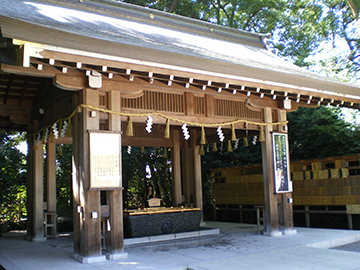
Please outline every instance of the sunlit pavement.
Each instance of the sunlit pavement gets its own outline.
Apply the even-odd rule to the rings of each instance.
[[[128,254],[128,258],[116,261],[107,261],[90,264],[81,264],[70,257],[73,251],[71,234],[60,234],[59,238],[40,243],[25,241],[25,232],[15,232],[5,233],[0,239],[0,265],[8,270],[43,269],[188,269],[202,270],[207,269],[290,269],[360,269],[360,254],[356,252],[333,249],[329,248],[353,242],[360,240],[360,231],[325,229],[296,228],[298,233],[293,235],[285,235],[278,237],[268,237],[257,234],[256,226],[248,224],[213,222],[206,222],[206,227],[215,228],[220,228],[221,235],[214,235],[197,238],[191,238],[146,244],[126,245],[125,250]]]

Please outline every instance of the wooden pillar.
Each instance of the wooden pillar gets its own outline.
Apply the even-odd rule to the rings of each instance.
[[[194,176],[195,196],[195,207],[200,208],[202,211],[203,207],[202,188],[201,163],[200,146],[196,144],[197,134],[196,130],[192,130],[191,137],[192,152],[193,160]]]
[[[279,231],[278,212],[278,197],[275,193],[274,184],[274,172],[273,163],[272,142],[271,133],[273,129],[271,125],[264,126],[264,131],[265,141],[261,143],[262,145],[262,158],[263,170],[264,192],[265,210],[264,208],[265,218],[265,228],[264,235],[271,236],[279,236],[283,234]],[[272,112],[271,108],[264,108],[264,119],[265,123],[272,123]]]
[[[123,220],[123,197],[122,190],[111,190],[107,192],[107,201],[109,206],[110,212],[109,222],[107,230],[107,236],[106,238],[107,242],[106,246],[107,250],[106,258],[110,260],[116,260],[120,259],[127,258],[127,253],[124,253],[124,243]],[[116,91],[110,91],[109,99],[110,99],[109,109],[113,111],[121,111],[121,102],[120,92]],[[119,115],[111,114],[109,117],[109,130],[119,132],[121,132],[121,119]],[[120,162],[121,160],[121,142],[120,144]],[[122,179],[120,179],[120,186],[122,186]],[[121,171],[121,165],[120,168]]]
[[[47,212],[56,212],[56,158],[56,145],[54,142],[50,142],[48,141],[46,145],[46,158],[47,156],[46,163],[46,188],[47,208]]]
[[[75,115],[72,126],[74,127],[73,139],[74,145],[74,169],[75,169],[73,182],[74,204],[75,211],[74,226],[74,258],[80,262],[87,263],[100,262],[106,260],[105,256],[101,254],[100,207],[100,190],[89,190],[90,186],[89,141],[88,130],[99,130],[99,112],[95,117],[91,117],[89,109],[83,108],[81,112]],[[97,90],[89,89],[85,88],[80,95],[79,102],[85,104],[93,106],[99,106],[99,95]]]
[[[281,203],[279,207],[279,221],[281,221],[279,225],[283,234],[296,234],[297,232],[298,231],[294,230],[293,215],[292,193],[292,192],[288,192],[290,193],[285,193],[277,195],[281,197]],[[279,110],[277,111],[278,121],[282,122],[287,120],[286,111],[284,110]],[[279,125],[279,132],[282,132],[287,133],[287,126],[286,124],[284,125]],[[290,165],[290,160],[289,163]]]
[[[173,173],[174,197],[174,206],[179,206],[182,202],[181,198],[182,194],[181,189],[181,167],[180,146],[180,139],[179,130],[174,128],[172,136],[173,143],[172,164]]]
[[[309,210],[309,206],[305,206],[305,221],[306,227],[310,228],[310,217]]]
[[[347,214],[348,222],[348,229],[353,230],[353,223],[352,214]]]
[[[191,166],[190,162],[191,162],[190,154],[190,150],[188,141],[185,141],[183,150],[183,162],[185,181],[184,180],[185,186],[185,190],[186,202],[189,203],[193,203],[191,199],[192,190],[191,179]]]
[[[30,210],[28,214],[28,232],[27,239],[36,242],[46,241],[46,238],[44,236],[44,192],[43,188],[44,184],[43,177],[43,145],[42,141],[38,141],[36,147],[34,144],[33,139],[34,138],[30,137],[28,143],[29,148],[28,155],[29,166],[31,166],[30,170],[28,173],[28,209]]]

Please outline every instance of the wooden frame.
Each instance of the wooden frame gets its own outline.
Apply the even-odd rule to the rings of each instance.
[[[274,169],[274,181],[275,193],[283,193],[292,192],[292,183],[290,179],[289,151],[288,144],[288,136],[286,133],[272,132],[273,159]]]
[[[89,149],[90,153],[89,157],[90,161],[90,190],[94,190],[97,189],[102,190],[117,189],[121,189],[120,185],[121,181],[121,134],[118,132],[109,132],[89,131]]]

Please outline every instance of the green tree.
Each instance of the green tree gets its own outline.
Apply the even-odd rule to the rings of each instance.
[[[318,108],[300,108],[294,112],[288,113],[289,141],[290,156],[292,160],[306,159],[311,158],[318,158],[356,153],[360,153],[360,129],[358,125],[345,121],[341,116],[341,110],[338,108],[330,108],[322,106]]]
[[[24,135],[0,132],[0,162],[1,166],[0,177],[0,222],[5,221],[13,223],[18,222],[26,215],[26,168],[25,155],[20,152],[16,147],[24,140]]]
[[[124,206],[129,208],[138,207],[142,204],[145,204],[144,195],[148,184],[152,185],[158,197],[162,198],[165,206],[172,206],[172,196],[171,149],[166,149],[167,151],[168,158],[164,157],[165,152],[165,148],[159,147],[145,147],[143,154],[140,147],[131,147],[130,152],[128,147],[123,147],[122,154],[122,170],[124,191]],[[145,171],[147,167],[148,172]]]
[[[57,146],[58,148],[56,159],[56,180],[57,202],[57,210],[60,215],[67,216],[71,216],[72,206],[72,168],[71,164],[73,151],[72,145],[61,145],[61,146]],[[59,155],[60,151],[59,147],[61,148],[62,155]]]

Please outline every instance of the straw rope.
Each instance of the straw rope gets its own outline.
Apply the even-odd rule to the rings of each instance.
[[[55,123],[60,123],[59,127],[62,127],[62,121],[69,121],[70,126],[70,121],[72,117],[76,114],[79,108],[85,108],[87,109],[116,115],[134,117],[141,117],[150,115],[153,116],[159,116],[167,119],[167,122],[171,120],[172,121],[183,124],[186,124],[190,126],[203,127],[201,128],[208,127],[231,126],[238,123],[244,123],[256,125],[260,126],[267,126],[284,125],[288,123],[288,121],[277,122],[271,123],[266,123],[251,121],[240,119],[235,120],[227,122],[211,123],[201,123],[188,121],[179,119],[165,114],[160,112],[137,113],[133,113],[119,112],[101,108],[84,104],[79,104],[69,116],[61,118],[49,125],[43,127],[39,130],[33,133],[29,133],[28,136],[36,136],[36,134],[43,134],[47,128],[51,128]]]

